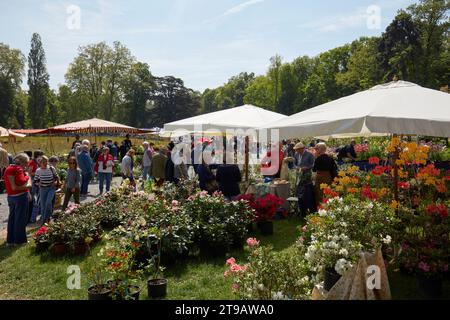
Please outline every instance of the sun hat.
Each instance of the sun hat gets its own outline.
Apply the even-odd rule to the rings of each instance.
[[[301,142],[297,143],[294,147],[294,150],[296,150],[300,149],[305,148],[304,144]]]

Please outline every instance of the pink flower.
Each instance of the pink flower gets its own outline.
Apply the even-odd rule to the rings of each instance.
[[[230,269],[232,273],[237,273],[244,270],[241,266],[237,264],[232,264],[234,265],[231,265]]]
[[[200,192],[200,196],[204,196],[208,195],[208,191],[203,190],[203,191]]]
[[[224,272],[224,278],[227,278],[229,275],[229,271],[228,270]]]
[[[232,285],[232,290],[235,292],[239,290],[240,286],[238,284],[234,283]]]
[[[307,225],[306,225],[302,227],[302,231],[305,232],[307,231]]]
[[[227,260],[226,261],[226,265],[232,266],[232,265],[236,264],[236,260],[232,257]]]
[[[248,238],[246,242],[247,242],[247,246],[248,245],[251,247],[255,246],[259,246],[260,242],[256,240],[258,239],[254,238]]]
[[[422,261],[422,262],[419,263],[418,268],[425,272],[429,272],[430,270],[430,266],[426,263]]]
[[[172,206],[175,207],[176,207],[180,204],[179,203],[177,200],[173,200],[172,202]]]

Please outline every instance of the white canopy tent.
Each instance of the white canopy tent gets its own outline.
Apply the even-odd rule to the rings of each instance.
[[[164,127],[164,132],[178,130],[182,129],[191,132],[197,132],[211,130],[213,129],[225,132],[226,129],[257,129],[268,123],[286,118],[287,116],[267,110],[251,105],[245,105],[237,107],[201,115],[165,124]]]
[[[245,180],[248,181],[249,163],[249,136],[255,136],[259,128],[268,123],[286,118],[287,116],[257,107],[253,105],[245,105],[237,107],[205,114],[173,122],[165,124],[161,134],[164,136],[169,136],[173,138],[188,134],[203,135],[207,136],[212,135],[216,136],[220,135],[231,134],[226,130],[242,130],[238,135],[245,135]],[[247,130],[253,130],[253,132],[247,132]]]
[[[413,83],[402,81],[394,81],[389,83],[376,86],[366,91],[361,92],[321,105],[261,127],[271,129],[279,129],[280,138],[285,139],[297,137],[341,137],[368,136],[382,134],[394,134],[417,135],[444,137],[450,137],[450,94],[422,87]]]

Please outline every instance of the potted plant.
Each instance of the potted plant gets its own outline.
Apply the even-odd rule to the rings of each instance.
[[[111,278],[106,282],[111,290],[111,295],[114,300],[139,300],[140,292],[141,291],[140,287],[134,284],[140,276],[142,272],[135,267],[135,263],[133,257],[133,253],[129,243],[122,241],[111,241],[103,248],[101,250],[99,254],[102,258],[103,265]]]
[[[108,284],[107,284],[103,269],[100,267],[96,267],[90,272],[91,284],[88,289],[88,300],[112,300],[112,292]]]
[[[450,231],[450,220],[448,216],[448,204],[441,202],[423,204],[413,213],[411,212],[405,213],[402,220],[408,227],[402,235],[402,245],[399,254],[399,260],[402,267],[416,276],[417,288],[421,296],[432,299],[440,298],[442,294],[442,281],[445,275],[449,271],[450,251],[450,241],[449,237]]]
[[[157,228],[153,228],[151,234],[148,236],[147,245],[151,258],[145,268],[147,272],[148,272],[152,275],[147,282],[148,296],[154,299],[159,298],[165,297],[167,293],[167,279],[162,277],[162,273],[165,269],[160,265],[161,259],[161,233]]]
[[[276,212],[278,208],[282,205],[284,201],[280,198],[270,194],[268,194],[263,197],[259,198],[258,197],[255,201],[254,207],[256,211],[256,219],[257,225],[263,236],[264,235],[273,235],[273,220]]]
[[[45,251],[49,248],[50,244],[48,234],[48,227],[44,225],[36,231],[36,232],[33,236],[36,246],[36,252],[41,252]]]

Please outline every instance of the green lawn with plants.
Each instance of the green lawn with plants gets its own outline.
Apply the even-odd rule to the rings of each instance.
[[[86,256],[72,257],[55,257],[48,252],[39,254],[35,252],[35,246],[32,241],[26,245],[11,249],[6,247],[4,243],[0,247],[0,299],[87,299],[87,290],[90,280],[87,272],[100,263],[98,253],[101,247],[105,245],[105,240],[101,240]],[[184,261],[177,262],[175,266],[167,268],[164,273],[168,280],[168,293],[166,299],[234,299],[231,289],[231,280],[224,278],[223,274],[226,269],[225,260],[231,256],[241,261],[245,260],[247,255],[243,249],[231,252],[222,258],[199,257],[190,257]],[[256,237],[260,240],[262,245],[272,245],[277,252],[288,250],[295,241],[298,235],[298,226],[302,225],[299,218],[294,218],[276,222],[273,236],[264,237],[253,231],[249,236]],[[78,265],[82,273],[80,290],[68,290],[66,284],[68,276],[67,267],[71,265]],[[144,277],[141,282],[141,299],[147,299],[146,279]]]
[[[0,246],[0,299],[87,299],[87,290],[90,280],[86,273],[99,263],[98,251],[106,244],[104,239],[90,250],[85,256],[55,257],[48,253],[39,254],[35,252],[35,246],[32,241],[28,244],[11,249],[6,247],[3,242]],[[224,278],[223,274],[226,269],[225,262],[226,258],[233,257],[238,261],[245,261],[247,254],[244,250],[237,250],[231,252],[222,258],[190,257],[186,260],[178,262],[173,266],[166,269],[164,273],[168,280],[168,291],[166,299],[236,299],[231,289],[231,280]],[[261,246],[272,245],[277,253],[297,254],[292,247],[298,236],[298,227],[303,225],[303,221],[297,218],[276,221],[274,227],[274,236],[261,236],[256,230],[248,235],[261,240]],[[389,269],[389,277],[392,295],[392,299],[419,299],[423,297],[418,296],[414,277]],[[81,282],[81,290],[67,290],[66,282],[69,275],[66,268],[71,265],[78,265],[82,271]],[[142,277],[141,286],[141,299],[148,299],[146,285],[146,279]],[[445,280],[444,285],[444,297],[450,297],[450,280]]]

